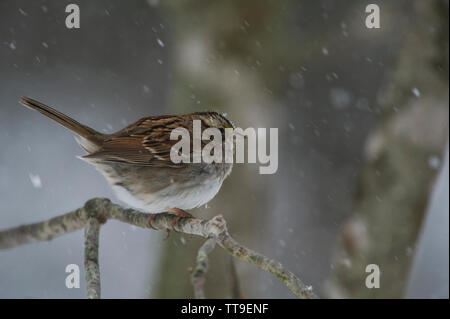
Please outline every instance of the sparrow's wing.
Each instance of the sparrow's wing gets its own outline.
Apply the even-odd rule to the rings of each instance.
[[[178,139],[170,140],[171,131],[177,128],[186,128],[189,124],[192,128],[192,122],[182,117],[174,115],[167,116],[154,116],[144,118],[128,126],[117,133],[111,134],[110,138],[106,140],[98,151],[85,156],[82,158],[91,159],[96,159],[104,161],[159,167],[169,167],[180,168],[185,166],[185,163],[173,163],[170,158],[170,153],[172,146],[178,142]]]

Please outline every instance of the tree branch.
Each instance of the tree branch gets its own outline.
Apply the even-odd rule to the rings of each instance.
[[[231,286],[231,298],[234,299],[243,299],[244,297],[241,291],[240,286],[239,280],[234,260],[231,255],[229,259],[229,264],[230,272],[229,274]]]
[[[206,240],[199,250],[196,261],[196,266],[191,276],[191,281],[194,288],[194,292],[195,298],[200,299],[205,299],[204,286],[206,272],[207,272],[209,263],[208,258],[208,254],[215,248],[216,244],[216,238],[212,237]]]
[[[84,263],[85,267],[85,277],[87,284],[87,299],[100,299],[100,274],[98,260],[99,235],[100,229],[100,223],[98,219],[94,217],[90,217],[87,221],[85,229],[85,259]]]
[[[5,249],[14,247],[23,244],[45,240],[50,240],[54,237],[83,228],[86,222],[85,216],[83,208],[81,208],[67,214],[49,219],[45,221],[37,223],[25,225],[5,230],[0,232],[0,249]]]
[[[53,218],[43,222],[25,225],[5,230],[0,232],[0,249],[11,248],[22,244],[45,240],[86,227],[85,236],[85,256],[86,278],[88,282],[88,298],[100,298],[100,275],[98,265],[98,237],[101,224],[110,219],[115,219],[138,227],[168,230],[174,230],[182,233],[204,237],[208,239],[200,250],[197,261],[202,260],[202,265],[196,267],[205,274],[207,267],[207,255],[214,247],[216,243],[235,257],[254,265],[273,274],[279,279],[296,295],[300,298],[317,298],[310,286],[306,286],[300,279],[277,262],[247,248],[237,242],[229,235],[224,218],[220,214],[209,220],[193,218],[182,218],[177,221],[172,228],[172,223],[177,216],[167,213],[157,214],[151,221],[149,225],[149,215],[132,209],[125,209],[104,198],[95,198],[88,201],[83,207],[58,217]]]

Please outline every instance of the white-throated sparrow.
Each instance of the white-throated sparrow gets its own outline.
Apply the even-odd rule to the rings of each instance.
[[[222,115],[216,112],[199,112],[181,115],[165,115],[144,117],[113,134],[104,134],[82,124],[48,106],[27,97],[22,97],[20,103],[45,115],[78,135],[77,142],[88,154],[80,158],[94,165],[105,177],[112,187],[119,199],[136,208],[141,209],[153,214],[167,211],[175,213],[180,217],[192,217],[186,210],[201,206],[209,201],[217,194],[225,178],[231,173],[232,163],[175,163],[171,161],[170,150],[177,140],[170,140],[171,131],[176,128],[186,128],[192,138],[193,120],[200,120],[202,128],[217,128],[222,130],[233,127],[232,123]]]

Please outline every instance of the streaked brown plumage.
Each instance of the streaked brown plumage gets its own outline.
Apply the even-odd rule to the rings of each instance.
[[[112,134],[104,134],[82,124],[46,105],[27,97],[22,97],[20,103],[45,115],[78,135],[78,143],[88,154],[80,158],[95,166],[105,177],[110,183],[120,199],[139,209],[143,209],[151,213],[157,213],[165,211],[171,211],[184,216],[188,216],[179,211],[200,206],[212,199],[221,187],[223,181],[231,172],[232,164],[222,163],[173,163],[170,158],[170,149],[178,140],[170,140],[170,134],[173,129],[181,127],[187,129],[193,138],[192,129],[193,120],[201,120],[202,130],[211,127],[222,129],[233,127],[232,123],[222,115],[216,112],[199,112],[181,115],[166,115],[145,117]]]

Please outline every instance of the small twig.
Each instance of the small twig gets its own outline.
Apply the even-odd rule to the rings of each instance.
[[[306,285],[297,277],[291,272],[284,268],[282,264],[243,246],[237,242],[227,233],[218,244],[235,257],[243,260],[273,274],[280,280],[296,295],[300,298],[307,299],[314,299],[318,298],[314,293],[311,286]]]
[[[169,230],[173,229],[182,233],[200,236],[209,239],[213,238],[216,243],[227,251],[233,256],[256,266],[273,274],[279,279],[296,295],[300,298],[317,298],[311,287],[307,286],[297,277],[277,262],[249,249],[235,241],[228,233],[226,223],[221,214],[209,220],[203,220],[195,218],[181,218],[172,227],[172,223],[177,216],[170,214],[157,214],[151,221],[151,226],[148,222],[150,215],[131,209],[125,209],[119,205],[113,204],[108,199],[100,198],[95,198],[90,200],[81,208],[61,216],[38,223],[11,228],[0,232],[0,249],[4,249],[27,243],[51,239],[57,236],[75,231],[86,226],[88,221],[95,218],[99,225],[109,219],[114,219],[140,227]],[[87,233],[98,232],[90,222],[88,228],[93,227]],[[100,297],[100,284],[98,280],[98,293]],[[98,239],[94,250],[98,250]],[[96,277],[99,281],[100,276]]]
[[[235,261],[231,256],[229,259],[230,274],[229,272],[230,277],[231,291],[231,298],[234,299],[239,299],[243,298],[243,296],[241,290],[238,276],[236,268]]]
[[[84,263],[85,267],[85,276],[87,284],[87,299],[99,299],[101,294],[100,279],[100,275],[98,259],[99,236],[100,228],[100,223],[97,218],[92,217],[87,220],[85,231],[85,259]]]
[[[209,264],[208,258],[208,254],[215,248],[216,244],[216,239],[213,237],[207,239],[203,245],[199,249],[196,261],[196,266],[191,276],[191,281],[194,288],[194,294],[196,299],[205,299],[204,286],[205,280],[205,276],[207,272]]]

